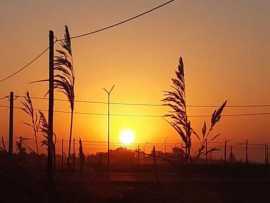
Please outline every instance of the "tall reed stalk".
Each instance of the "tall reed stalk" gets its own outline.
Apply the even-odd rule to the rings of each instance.
[[[179,135],[184,144],[185,157],[184,157],[186,161],[190,160],[190,156],[192,143],[192,138],[191,140],[192,132],[191,123],[188,119],[187,113],[185,93],[185,85],[184,64],[182,59],[180,56],[179,63],[179,64],[175,73],[177,77],[173,78],[172,77],[172,82],[171,89],[173,89],[169,91],[165,91],[164,97],[163,101],[165,106],[168,106],[170,109],[169,113],[164,116],[170,120],[167,120],[170,125],[174,128]]]
[[[70,121],[69,141],[68,150],[68,164],[69,164],[71,156],[71,150],[72,134],[73,128],[74,106],[74,101],[75,97],[74,90],[75,80],[73,62],[71,43],[71,40],[68,28],[69,27],[65,26],[65,32],[64,39],[60,41],[60,49],[57,49],[56,51],[58,55],[55,56],[54,63],[55,74],[54,83],[54,88],[59,90],[68,98],[70,105],[71,112]]]

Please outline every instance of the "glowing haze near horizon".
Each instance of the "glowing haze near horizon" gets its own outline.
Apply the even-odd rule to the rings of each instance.
[[[89,37],[78,39],[72,41],[75,65],[76,83],[76,99],[107,101],[102,87],[108,88],[113,84],[117,85],[112,94],[112,101],[117,102],[146,103],[160,103],[164,90],[168,89],[180,55],[184,58],[186,76],[187,96],[187,103],[195,105],[220,105],[226,98],[230,104],[263,104],[270,103],[269,84],[269,75],[270,31],[269,22],[270,2],[265,0],[257,1],[178,1],[153,13],[128,24]],[[69,26],[71,34],[75,35],[93,30],[113,23],[148,9],[160,3],[160,0],[114,1],[105,0],[97,1],[28,1],[13,0],[0,2],[1,47],[0,54],[1,78],[16,70],[48,45],[48,32],[51,28],[59,39],[62,35],[65,23]],[[128,128],[136,131],[136,142],[179,142],[178,136],[164,120],[157,118],[131,117],[112,117],[111,142],[119,142],[119,132],[123,129]],[[270,130],[267,126],[270,120],[269,116],[259,116],[255,117],[243,117],[223,118],[215,130],[222,133],[220,140],[229,139],[236,141],[242,141],[247,138],[252,142],[268,142]],[[1,96],[7,95],[12,89],[17,95],[23,95],[28,89],[33,96],[43,96],[47,88],[46,84],[28,84],[33,80],[46,78],[48,69],[47,54],[28,69],[15,77],[0,84]],[[75,115],[73,136],[92,141],[107,141],[106,117],[99,116]],[[111,110],[112,114],[163,114],[167,109],[160,107],[126,106],[113,105]],[[59,138],[68,138],[69,122],[69,114],[63,114],[55,113],[55,130]],[[15,137],[21,136],[32,137],[31,131],[22,123],[28,118],[16,109],[15,114]],[[83,112],[106,113],[106,105],[76,103],[75,110]],[[8,127],[8,113],[7,109],[1,109],[1,135],[6,136]],[[270,112],[270,108],[243,109],[226,109],[224,113]],[[188,110],[190,115],[205,114],[210,114],[214,109],[193,108]],[[195,129],[200,131],[204,118],[193,118],[192,121]],[[33,100],[36,108],[47,109],[46,101]],[[69,111],[68,103],[56,102],[56,109]],[[62,94],[56,93],[56,98],[64,98]],[[1,101],[1,105],[7,105],[7,101]],[[21,105],[17,98],[16,106]],[[88,145],[89,151],[91,148],[98,147]]]

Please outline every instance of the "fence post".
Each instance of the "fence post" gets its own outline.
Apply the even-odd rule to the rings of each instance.
[[[61,167],[63,170],[64,166],[64,148],[63,150],[64,146],[64,142],[62,137],[61,146]]]
[[[268,144],[265,144],[265,165],[268,165],[268,160],[269,162],[268,157]]]
[[[159,178],[158,171],[157,161],[156,157],[157,159],[156,155],[156,151],[155,146],[153,146],[152,155],[153,159],[153,163],[154,171],[155,175],[156,183],[159,184]]]
[[[73,138],[73,168],[75,171],[76,167],[76,157],[75,144],[75,138]]]
[[[140,166],[140,148],[138,144],[137,150],[137,154],[138,166]]]
[[[233,159],[233,146],[231,144],[230,149],[230,163],[232,163]]]
[[[245,147],[245,159],[247,165],[249,161],[248,160],[248,140],[246,140]]]
[[[206,138],[205,143],[205,159],[207,163],[208,161],[208,142]]]
[[[224,147],[224,161],[226,164],[227,160],[227,140],[225,140]]]
[[[9,107],[10,107],[9,112],[9,151],[8,151],[11,156],[13,153],[13,130],[14,114],[14,93],[12,92],[10,92],[9,101],[10,102]]]

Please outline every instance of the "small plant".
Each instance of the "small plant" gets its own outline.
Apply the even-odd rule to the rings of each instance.
[[[169,118],[168,122],[176,131],[179,135],[184,144],[185,158],[186,161],[190,160],[190,157],[192,141],[191,137],[193,131],[191,127],[191,123],[188,119],[186,106],[185,93],[185,87],[184,68],[184,64],[182,59],[180,56],[178,68],[177,67],[176,74],[176,78],[172,78],[172,87],[171,85],[172,90],[168,91],[165,91],[165,97],[162,101],[166,104],[163,104],[171,109],[168,114],[165,115],[165,117]]]
[[[20,136],[18,140],[19,141],[16,141],[17,150],[20,155],[26,154],[26,149],[23,145],[23,139],[24,141],[23,137]]]
[[[21,109],[31,118],[31,123],[24,122],[25,125],[31,127],[33,131],[34,138],[35,142],[36,150],[37,155],[39,153],[38,142],[38,138],[39,122],[39,118],[37,112],[35,112],[31,98],[30,94],[27,90],[26,96],[22,97],[25,99],[22,101],[21,102],[23,106]]]
[[[226,105],[227,101],[225,101],[218,109],[213,112],[210,123],[210,128],[207,128],[207,125],[205,121],[204,122],[202,129],[202,135],[200,136],[198,136],[200,141],[200,146],[196,157],[197,159],[201,157],[204,154],[206,157],[209,153],[220,150],[218,148],[212,147],[210,148],[206,147],[206,145],[208,141],[211,142],[215,141],[220,135],[221,134],[216,134],[214,135],[212,134],[213,130],[216,125],[220,120],[222,116],[222,113]]]

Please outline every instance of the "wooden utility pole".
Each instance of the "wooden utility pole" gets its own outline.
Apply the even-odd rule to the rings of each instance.
[[[8,151],[11,156],[13,153],[13,130],[14,114],[14,93],[12,92],[10,92],[9,101],[10,103],[9,108],[10,106],[9,115],[9,151]]]
[[[53,178],[53,131],[53,122],[54,102],[54,35],[53,31],[49,31],[49,101],[48,120],[48,174],[49,180],[53,181],[52,180]]]

